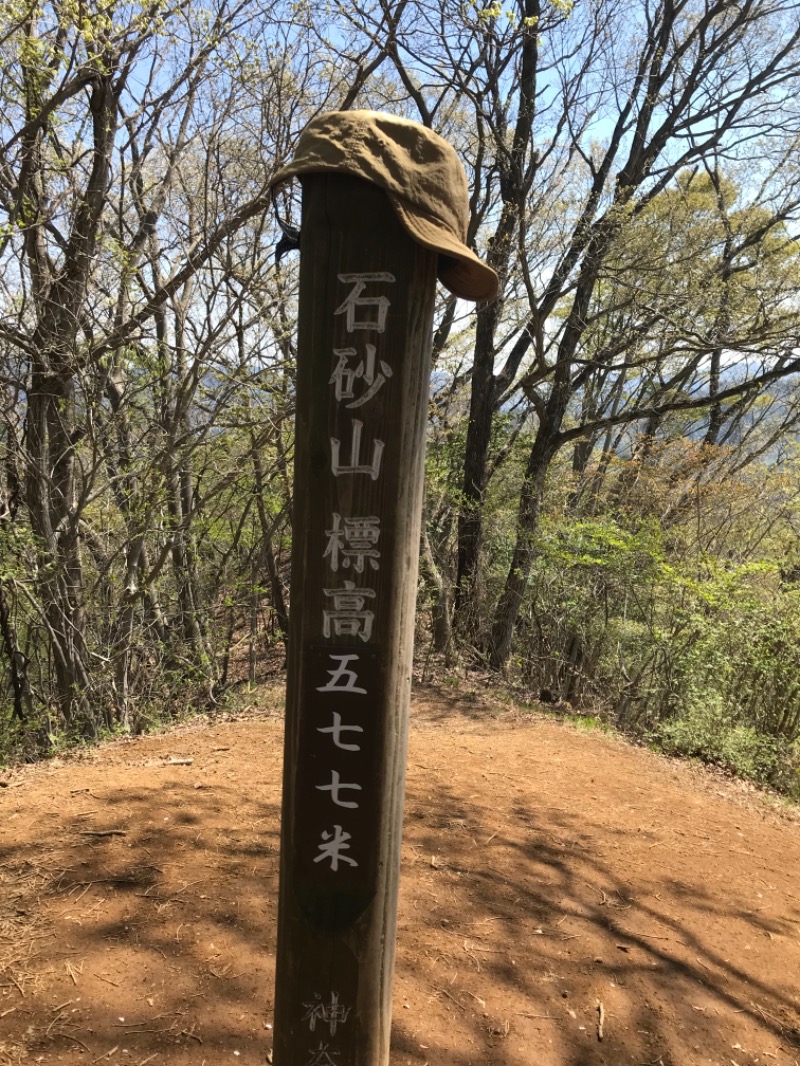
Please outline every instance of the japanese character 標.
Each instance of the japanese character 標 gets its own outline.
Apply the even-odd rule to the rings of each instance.
[[[325,531],[328,543],[322,559],[329,558],[331,571],[338,572],[340,561],[343,568],[351,568],[360,574],[364,571],[366,559],[373,570],[379,570],[380,553],[375,547],[380,535],[380,519],[375,516],[344,518],[344,527],[341,526],[342,517],[334,512],[332,528]]]

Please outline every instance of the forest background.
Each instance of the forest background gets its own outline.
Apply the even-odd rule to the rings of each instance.
[[[286,638],[288,615],[297,255],[287,251],[299,219],[299,190],[267,191],[307,121],[322,110],[370,107],[417,119],[449,139],[465,163],[471,192],[469,241],[500,275],[501,298],[473,309],[440,291],[436,313],[418,621],[418,656],[453,673],[463,663],[502,673],[521,698],[561,701],[669,750],[698,756],[787,791],[800,794],[800,3],[784,0],[519,0],[480,7],[480,2],[248,0],[6,1],[0,20],[0,761],[31,758],[117,730],[138,731],[188,710],[218,706]]]

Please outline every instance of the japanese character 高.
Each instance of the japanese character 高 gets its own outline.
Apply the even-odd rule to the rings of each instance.
[[[368,588],[356,588],[354,581],[344,580],[344,589],[324,589],[325,595],[333,598],[334,610],[323,610],[323,633],[326,638],[332,635],[357,637],[366,642],[371,636],[374,619],[374,612],[364,609],[366,600],[375,598],[375,591]]]

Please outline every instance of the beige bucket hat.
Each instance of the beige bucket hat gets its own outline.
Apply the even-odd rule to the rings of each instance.
[[[276,174],[271,183],[274,187],[295,176],[313,173],[345,173],[368,180],[384,189],[404,227],[418,243],[441,253],[437,277],[456,296],[473,301],[494,300],[498,290],[498,280],[494,270],[477,257],[465,243],[469,216],[469,197],[465,171],[453,147],[438,135],[416,122],[384,113],[365,110],[326,112],[313,119],[301,133],[293,160]]]

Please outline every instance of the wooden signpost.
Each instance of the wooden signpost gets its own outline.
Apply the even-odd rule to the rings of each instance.
[[[313,174],[303,177],[293,533],[292,600],[289,647],[274,1042],[274,1066],[385,1066],[388,1061],[408,711],[410,696],[432,326],[438,254],[415,242],[399,221],[386,194],[378,186],[345,174]]]

